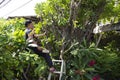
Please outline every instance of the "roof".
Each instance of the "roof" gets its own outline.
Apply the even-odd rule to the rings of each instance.
[[[21,18],[28,19],[33,21],[36,22],[40,21],[40,17],[34,16],[14,16],[6,18],[8,19]]]

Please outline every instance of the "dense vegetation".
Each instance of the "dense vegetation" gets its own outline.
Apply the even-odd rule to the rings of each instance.
[[[36,33],[41,33],[45,31],[47,32],[47,33],[46,37],[42,37],[42,43],[46,48],[50,50],[52,58],[55,59],[64,59],[67,65],[66,66],[66,75],[63,76],[63,80],[119,80],[120,74],[120,59],[120,55],[119,36],[120,34],[115,31],[108,32],[104,32],[100,33],[100,34],[104,35],[102,36],[100,44],[96,48],[96,41],[97,43],[99,36],[99,32],[98,34],[93,34],[93,30],[96,26],[96,24],[102,24],[109,23],[111,24],[119,22],[120,16],[120,7],[119,0],[48,0],[45,2],[36,4],[35,11],[39,18],[40,16],[40,22],[36,23],[35,22]],[[14,79],[23,80],[37,80],[42,77],[47,78],[48,74],[48,67],[44,61],[44,59],[39,57],[37,55],[30,51],[26,51],[26,47],[24,37],[24,33],[25,27],[24,25],[25,19],[22,18],[20,19],[15,18],[17,19],[11,19],[7,20],[3,19],[0,19],[0,74],[0,80],[10,80]]]

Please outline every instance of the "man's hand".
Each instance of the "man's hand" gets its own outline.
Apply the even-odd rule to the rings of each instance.
[[[42,33],[44,34],[36,34],[33,36],[38,37],[45,36],[46,34],[46,32]]]

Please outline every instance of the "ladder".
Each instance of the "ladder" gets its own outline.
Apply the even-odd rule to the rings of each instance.
[[[56,63],[61,63],[60,71],[55,71],[52,73],[50,72],[48,78],[48,80],[52,80],[51,79],[52,74],[60,74],[59,75],[59,80],[61,80],[64,73],[65,75],[66,72],[65,61],[63,60],[52,60],[54,65]]]

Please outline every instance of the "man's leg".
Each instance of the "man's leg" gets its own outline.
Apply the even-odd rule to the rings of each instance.
[[[49,67],[53,67],[53,64],[49,54],[43,53],[42,52],[38,54],[38,55],[43,57],[47,63]]]
[[[43,53],[49,53],[49,50],[43,48],[39,46],[36,48]]]
[[[41,53],[43,52],[37,49],[39,48],[35,47],[30,47],[30,49],[32,49],[37,55],[38,53],[38,55],[43,57],[50,68],[50,70],[51,72],[55,70],[53,66],[53,63],[51,58],[49,54],[43,53]]]
[[[55,70],[54,66],[53,68],[53,63],[51,59],[49,54],[44,53],[40,53],[40,57],[41,55],[45,60],[47,63],[49,67],[50,72],[54,72]]]

